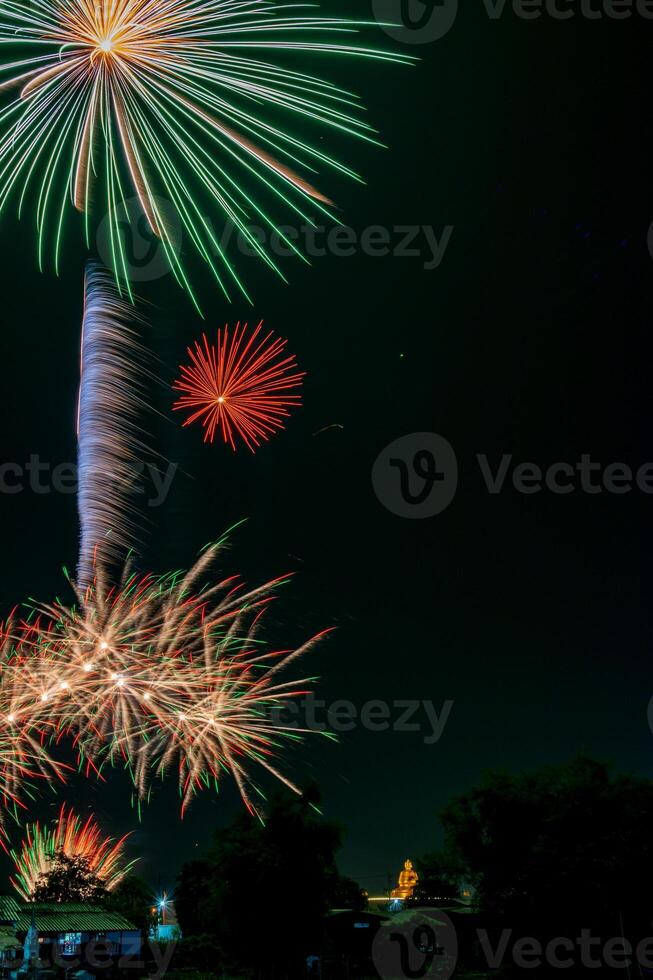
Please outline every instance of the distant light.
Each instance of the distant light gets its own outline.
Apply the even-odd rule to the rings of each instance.
[[[64,681],[63,680],[60,684],[60,689],[65,690],[69,688],[69,686],[68,682]]]
[[[103,53],[110,53],[113,49],[113,42],[110,38],[106,38],[101,40],[98,46]]]
[[[45,702],[47,701],[49,696],[48,694],[44,692],[41,696],[41,701]]]
[[[151,694],[149,692],[145,692],[143,695],[143,699],[145,700],[149,700],[151,698]]]
[[[10,714],[7,716],[7,720],[10,724],[11,723],[15,720],[15,716],[12,714]]]
[[[83,672],[90,672],[92,668],[92,663],[88,662],[87,662],[82,665]]]
[[[99,649],[104,651],[108,649],[109,645],[106,641],[102,641],[99,645]]]
[[[219,404],[223,404],[225,400],[224,396],[219,396],[218,398],[218,402]]]

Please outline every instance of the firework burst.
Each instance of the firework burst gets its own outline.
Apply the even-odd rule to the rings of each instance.
[[[249,228],[254,220],[278,232],[291,250],[298,250],[277,227],[267,204],[258,203],[258,195],[310,222],[305,206],[328,214],[329,199],[309,183],[320,165],[361,180],[351,169],[296,132],[294,124],[322,127],[375,143],[374,130],[362,120],[357,98],[325,81],[291,68],[287,54],[332,54],[406,62],[408,58],[341,41],[365,24],[297,12],[302,6],[257,0],[34,0],[28,6],[18,0],[0,0],[0,88],[19,92],[0,113],[0,208],[15,191],[22,207],[31,184],[35,186],[40,265],[49,233],[54,239],[55,264],[58,268],[64,219],[69,199],[88,220],[94,188],[105,198],[100,212],[110,214],[110,242],[115,272],[129,286],[129,264],[120,224],[129,220],[128,201],[136,195],[153,235],[159,238],[178,281],[194,295],[179,257],[174,228],[162,200],[168,204],[186,240],[207,263],[227,296],[230,288],[246,290],[221,244],[221,233],[214,223],[230,223],[270,267],[280,271]]]
[[[275,761],[285,746],[301,738],[305,730],[288,721],[284,710],[289,700],[300,698],[313,678],[287,681],[281,673],[326,634],[319,634],[295,650],[269,648],[261,634],[263,613],[287,578],[278,579],[247,591],[235,576],[204,587],[202,581],[225,539],[207,548],[190,571],[159,577],[126,573],[119,586],[108,585],[98,561],[98,573],[90,586],[77,592],[77,605],[69,607],[61,603],[40,608],[42,639],[11,707],[12,723],[19,732],[30,732],[36,727],[55,744],[71,738],[79,756],[79,765],[88,775],[101,773],[107,763],[129,769],[139,800],[147,796],[151,778],[176,770],[183,811],[199,789],[218,785],[221,775],[231,773],[250,812],[258,812],[253,796],[260,792],[249,770],[256,765],[299,793]]]
[[[0,846],[5,847],[1,837],[6,835],[3,817],[7,811],[18,821],[20,811],[28,809],[25,800],[33,798],[36,784],[45,780],[64,779],[67,766],[55,761],[44,746],[48,731],[39,726],[38,719],[29,722],[21,712],[26,685],[30,686],[41,673],[40,662],[40,640],[43,634],[40,622],[30,624],[15,621],[13,617],[0,626],[0,795],[3,805],[0,809]]]
[[[31,901],[40,877],[47,873],[57,855],[62,854],[70,858],[83,858],[87,863],[89,870],[93,872],[107,891],[113,891],[137,862],[126,862],[124,851],[128,834],[117,840],[111,837],[105,837],[93,816],[89,815],[85,822],[71,810],[62,805],[54,827],[42,826],[38,823],[28,824],[20,851],[11,850],[10,854],[14,861],[15,873],[10,879],[13,886],[24,901]]]
[[[237,324],[231,337],[228,326],[218,331],[217,346],[210,345],[205,335],[188,350],[191,366],[181,366],[182,377],[174,383],[174,389],[183,393],[173,407],[179,410],[191,410],[185,426],[199,420],[205,429],[205,441],[213,442],[217,430],[225,442],[236,448],[235,437],[239,436],[252,452],[274,432],[283,428],[283,419],[289,416],[289,408],[297,406],[301,400],[296,391],[301,385],[305,373],[296,371],[296,362],[293,354],[282,357],[287,341],[272,338],[272,332],[259,340],[263,321],[250,333],[247,324]]]

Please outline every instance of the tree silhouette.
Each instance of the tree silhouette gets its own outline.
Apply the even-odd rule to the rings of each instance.
[[[264,826],[247,814],[240,814],[231,825],[217,834],[215,844],[205,860],[191,862],[182,869],[175,892],[175,905],[183,936],[212,937],[216,948],[222,951],[223,963],[233,963],[262,977],[266,975],[305,976],[305,956],[320,951],[324,915],[333,904],[346,900],[354,906],[360,905],[362,897],[358,887],[339,876],[335,856],[341,837],[340,828],[322,818],[316,810],[319,795],[312,789],[301,798],[289,794],[276,796],[269,805]]]
[[[464,870],[456,858],[445,851],[433,851],[416,860],[415,865],[419,878],[411,904],[416,905],[427,905],[434,901],[460,898],[463,888]]]
[[[516,927],[519,922],[529,928],[554,926],[569,930],[587,926],[620,929],[622,921],[633,930],[651,928],[650,880],[653,875],[653,840],[650,829],[653,818],[653,780],[612,772],[609,765],[581,756],[565,766],[548,767],[517,775],[498,772],[488,774],[478,787],[452,801],[441,814],[448,846],[464,866],[467,878],[476,886],[480,910]]]
[[[193,860],[183,865],[177,879],[175,891],[175,910],[183,937],[199,937],[214,931],[209,907],[210,903],[209,897],[213,887],[215,871],[211,860],[206,858]]]
[[[88,860],[81,856],[69,856],[60,850],[55,855],[48,870],[40,875],[36,883],[33,899],[38,902],[73,902],[102,903],[106,897],[107,892],[100,878],[90,867]]]

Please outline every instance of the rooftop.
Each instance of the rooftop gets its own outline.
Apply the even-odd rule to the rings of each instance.
[[[16,931],[25,932],[30,928],[33,914],[38,932],[95,932],[118,931],[135,931],[136,927],[120,914],[100,907],[83,903],[19,903],[10,896],[0,896],[0,922],[16,922]]]
[[[10,896],[0,895],[0,922],[9,922],[14,921],[19,914],[21,907],[17,900]]]

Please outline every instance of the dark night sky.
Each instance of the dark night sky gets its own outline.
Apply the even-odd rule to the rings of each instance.
[[[211,292],[205,270],[195,264],[209,327],[240,318],[261,318],[285,337],[308,373],[304,406],[280,435],[253,456],[202,444],[199,430],[179,430],[165,387],[153,395],[168,419],[156,426],[157,449],[181,467],[166,506],[154,511],[146,559],[158,571],[186,564],[206,541],[243,516],[250,520],[234,537],[226,566],[256,580],[283,570],[299,573],[274,615],[293,640],[325,625],[339,628],[305,668],[320,675],[319,693],[325,700],[418,699],[455,702],[444,736],[436,745],[423,745],[423,733],[372,733],[358,727],[334,745],[316,737],[286,763],[294,779],[320,783],[325,813],[346,828],[340,867],[373,890],[385,887],[387,873],[439,843],[437,812],[452,794],[468,789],[487,767],[521,768],[565,760],[581,749],[647,775],[653,771],[646,707],[651,694],[651,495],[487,495],[474,460],[476,452],[538,463],[577,462],[584,452],[601,462],[652,462],[650,374],[653,264],[646,242],[653,211],[651,188],[650,23],[488,19],[480,4],[467,4],[446,39],[408,49],[422,59],[415,68],[333,62],[331,75],[359,90],[389,149],[344,146],[368,182],[363,188],[328,174],[326,187],[353,228],[418,224],[455,229],[442,265],[426,272],[423,258],[325,257],[309,268],[287,259],[288,286],[246,257],[241,266],[255,296],[254,309]],[[25,464],[32,453],[53,464],[73,460],[82,271],[85,253],[71,221],[62,276],[37,273],[33,229],[6,210],[0,228],[3,268],[3,460]],[[74,783],[66,799],[94,810],[112,832],[137,828],[132,843],[146,876],[170,886],[181,863],[202,849],[240,806],[232,785],[197,800],[180,828],[173,784],[158,793],[139,827],[130,806],[127,778],[115,773],[104,786]],[[1,611],[31,595],[46,599],[63,589],[60,566],[76,562],[77,524],[74,496],[0,493],[3,563]],[[395,438],[420,430],[441,433],[454,445],[460,468],[459,492],[447,511],[429,520],[403,520],[386,511],[373,492],[370,470],[379,452]],[[169,386],[186,347],[203,326],[170,277],[139,289],[152,306],[145,341],[160,358],[157,374]],[[344,428],[312,434],[336,422]]]

